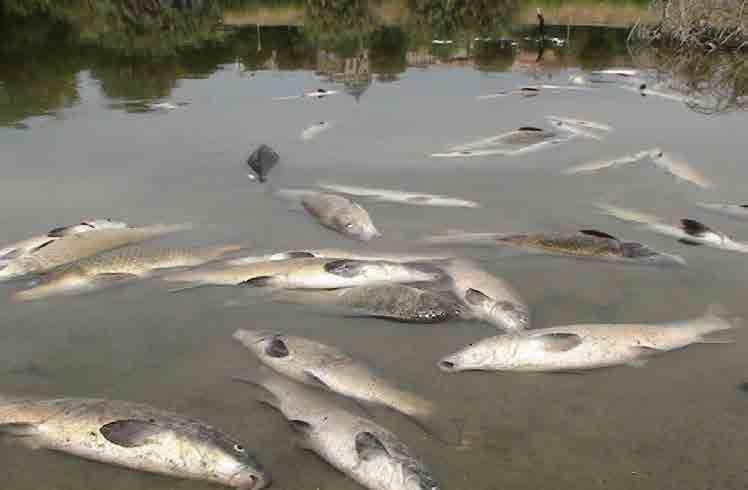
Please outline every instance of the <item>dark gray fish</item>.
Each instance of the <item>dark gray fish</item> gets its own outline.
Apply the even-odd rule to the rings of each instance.
[[[267,145],[262,144],[247,158],[247,163],[256,174],[260,182],[265,182],[268,174],[272,168],[276,166],[279,160],[279,154]]]

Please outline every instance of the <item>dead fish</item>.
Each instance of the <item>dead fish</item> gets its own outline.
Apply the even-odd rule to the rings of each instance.
[[[436,281],[442,277],[441,271],[430,264],[414,263],[399,263],[383,261],[364,261],[345,259],[337,259],[297,258],[299,259],[280,260],[225,267],[207,267],[168,275],[163,278],[168,281],[189,282],[198,285],[213,285],[267,287],[294,289],[335,289],[360,286],[395,283],[411,283]]]
[[[452,280],[454,292],[471,311],[474,316],[480,319],[507,331],[516,331],[528,328],[530,323],[530,315],[529,308],[516,291],[507,282],[495,277],[480,269],[470,261],[464,260],[454,260],[442,268]]]
[[[705,210],[711,211],[735,218],[744,219],[748,218],[748,205],[721,203],[712,203],[700,202],[695,204]]]
[[[106,251],[137,243],[166,234],[188,229],[190,225],[155,225],[143,227],[116,229],[104,229],[65,235],[47,243],[27,253],[5,262],[0,267],[0,279],[5,280],[26,275],[46,272],[60,266]]]
[[[584,87],[562,85],[540,84],[542,85],[525,86],[515,89],[498,92],[493,94],[483,95],[476,97],[479,100],[483,100],[509,96],[516,95],[527,98],[528,97],[534,97],[540,95],[544,89],[545,90],[558,92],[559,91],[585,91],[591,89]]]
[[[575,371],[622,365],[641,365],[654,355],[682,348],[695,343],[726,343],[720,340],[710,340],[704,337],[711,333],[733,328],[733,323],[711,312],[707,312],[704,316],[690,320],[661,324],[585,324],[551,327],[484,339],[440,360],[438,365],[441,370],[450,373],[467,370],[530,371]]]
[[[653,153],[651,157],[655,166],[663,170],[667,173],[679,179],[686,181],[703,188],[711,188],[715,185],[702,174],[695,169],[681,158],[671,153],[665,152]]]
[[[381,235],[374,225],[367,211],[359,204],[344,197],[332,194],[320,193],[315,193],[303,196],[301,203],[305,210],[314,217],[324,226],[351,238],[364,241],[370,240]]]
[[[332,128],[333,124],[325,121],[321,121],[304,129],[301,134],[301,140],[309,140],[313,139],[322,133]]]
[[[584,120],[565,117],[557,116],[550,115],[545,118],[553,122],[562,122],[571,125],[583,127],[588,129],[592,129],[600,131],[609,132],[613,131],[613,129],[610,125],[603,123],[588,120]]]
[[[264,403],[279,410],[298,436],[298,442],[301,447],[314,452],[331,465],[366,488],[373,490],[439,490],[439,486],[429,469],[390,431],[366,418],[341,408],[322,393],[277,375],[266,374],[257,382],[245,381],[262,389],[261,399]]]
[[[451,147],[448,152],[431,154],[431,156],[445,158],[466,157],[487,156],[494,155],[515,156],[542,149],[568,141],[574,134],[567,131],[559,132],[544,129],[532,126],[524,126],[512,131],[495,136]]]
[[[601,204],[597,206],[603,213],[626,222],[643,224],[645,228],[660,234],[676,238],[681,243],[688,245],[703,245],[724,250],[744,253],[748,253],[748,242],[739,241],[722,232],[713,229],[698,221],[685,218],[675,225],[668,224],[654,216],[608,205]]]
[[[651,158],[656,155],[662,153],[662,149],[654,148],[627,155],[611,159],[597,161],[581,164],[567,169],[562,173],[569,174],[573,174],[591,172],[619,166],[636,163],[640,162],[647,158]]]
[[[441,254],[414,254],[402,253],[370,252],[358,252],[342,249],[306,249],[292,250],[256,256],[243,257],[226,261],[226,265],[244,265],[262,262],[303,258],[351,259],[365,261],[382,261],[399,263],[441,261],[451,258],[450,256]]]
[[[582,258],[589,258],[656,265],[685,265],[685,261],[679,256],[656,251],[638,242],[626,242],[604,232],[587,228],[574,233],[537,233],[523,234],[467,233],[428,237],[427,241],[432,243],[451,244],[468,244],[483,243],[495,245],[514,247],[530,251],[547,253],[562,256],[570,256]]]
[[[299,382],[318,388],[325,389],[356,400],[388,407],[403,414],[417,418],[431,415],[436,410],[432,403],[420,397],[395,386],[374,373],[373,369],[334,347],[302,337],[287,335],[276,332],[237,330],[232,337],[240,342],[264,364],[279,373]]]
[[[260,182],[265,182],[268,174],[272,168],[276,166],[279,160],[279,155],[273,149],[263,143],[247,158],[247,163],[255,173]]]
[[[72,235],[96,230],[109,229],[119,229],[126,228],[130,225],[124,222],[107,219],[95,219],[91,220],[85,220],[78,224],[54,228],[43,235],[37,236],[8,245],[0,249],[0,260],[11,260],[25,254],[32,253],[37,250],[64,236]]]
[[[481,207],[476,202],[433,194],[407,192],[403,191],[353,186],[334,184],[318,183],[318,186],[324,189],[349,195],[362,197],[379,201],[425,206],[463,207],[474,208]]]
[[[9,436],[32,447],[68,453],[82,458],[141,471],[181,478],[209,481],[244,490],[258,490],[270,485],[270,476],[243,445],[217,429],[201,422],[143,404],[101,399],[64,398],[44,400],[0,396],[0,434]]]
[[[14,294],[13,299],[17,301],[36,300],[57,295],[78,293],[112,285],[135,279],[144,278],[159,270],[182,267],[193,267],[219,258],[230,252],[240,250],[240,246],[231,245],[227,246],[188,249],[184,248],[158,248],[150,249],[138,247],[128,247],[85,258],[45,275],[37,285]]]
[[[419,288],[401,284],[386,284],[382,285],[361,286],[330,291],[285,292],[276,298],[277,301],[299,304],[311,304],[331,307],[346,314],[371,317],[406,323],[431,324],[440,323],[454,319],[470,317],[460,302],[452,293]]]
[[[276,97],[271,100],[275,101],[290,100],[305,98],[303,97],[321,99],[327,96],[334,95],[339,93],[339,91],[332,90],[328,90],[320,88],[312,91],[309,91],[299,95],[286,96]]]

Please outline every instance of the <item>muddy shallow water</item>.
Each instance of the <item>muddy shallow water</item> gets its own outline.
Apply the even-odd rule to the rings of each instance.
[[[86,218],[114,218],[136,223],[193,223],[196,228],[154,241],[154,245],[240,244],[259,252],[304,247],[340,247],[417,252],[438,250],[418,243],[422,236],[451,230],[508,232],[594,228],[685,257],[688,269],[653,268],[506,253],[490,247],[447,247],[451,252],[480,261],[485,269],[512,282],[531,307],[534,327],[587,322],[657,322],[693,317],[717,301],[735,315],[748,316],[744,299],[748,264],[744,255],[685,245],[595,213],[594,202],[609,202],[669,218],[691,217],[748,240],[748,224],[699,210],[696,201],[744,202],[747,113],[704,116],[677,102],[638,95],[607,84],[582,92],[544,93],[537,97],[476,100],[476,96],[537,82],[521,71],[484,73],[469,67],[439,66],[406,69],[393,84],[375,80],[358,99],[345,92],[320,100],[272,100],[321,87],[338,91],[342,85],[320,80],[312,70],[246,72],[222,61],[208,76],[180,78],[169,95],[153,100],[189,103],[170,111],[128,112],[119,107],[129,99],[107,95],[95,73],[84,68],[76,73],[77,100],[48,117],[27,119],[28,128],[0,127],[2,241],[12,241]],[[452,489],[738,489],[748,484],[745,456],[748,394],[738,388],[746,379],[748,336],[743,329],[728,334],[736,344],[694,346],[650,361],[645,367],[608,369],[584,374],[441,373],[434,364],[442,356],[495,331],[490,326],[467,322],[424,326],[335,317],[296,306],[273,304],[237,289],[202,289],[175,294],[155,279],[90,295],[14,305],[7,298],[20,283],[0,284],[0,376],[3,392],[60,396],[97,396],[146,402],[201,418],[238,436],[272,472],[276,489],[353,489],[359,486],[298,447],[281,416],[253,401],[252,391],[230,379],[259,366],[230,336],[238,328],[275,329],[330,343],[380,368],[385,375],[438,402],[446,412],[464,420],[468,450],[443,447],[398,414],[372,408],[376,420],[396,432],[433,470],[444,489]],[[480,208],[434,208],[362,201],[384,237],[364,246],[322,228],[273,193],[282,188],[311,188],[318,182],[429,192],[478,201]],[[111,490],[208,489],[211,484],[162,478],[2,443],[0,471],[4,490],[106,488]],[[578,139],[548,150],[513,157],[429,158],[430,153],[527,125],[543,125],[548,114],[605,122],[615,129],[601,141]],[[614,157],[658,146],[681,155],[716,184],[707,191],[646,166],[628,166],[588,175],[562,176],[563,169],[586,161]],[[282,158],[264,186],[249,179],[244,159],[261,142],[272,146]],[[542,83],[565,84],[577,68],[552,69]],[[301,131],[319,121],[333,122],[332,129],[303,141]],[[12,99],[0,111],[17,112]]]

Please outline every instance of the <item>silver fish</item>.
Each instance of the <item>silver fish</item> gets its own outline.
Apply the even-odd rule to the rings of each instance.
[[[495,277],[480,269],[470,261],[464,260],[456,260],[441,268],[449,275],[452,280],[454,292],[471,311],[474,316],[507,331],[516,331],[528,328],[530,321],[530,315],[529,308],[516,291],[507,282]]]
[[[37,236],[8,245],[0,249],[0,260],[9,260],[35,251],[64,236],[72,235],[96,230],[109,229],[118,229],[127,228],[128,224],[124,222],[107,219],[96,219],[92,220],[85,220],[78,224],[54,228],[45,234]]]
[[[367,261],[383,261],[399,263],[416,262],[424,262],[444,260],[450,258],[449,256],[437,254],[411,254],[399,253],[373,252],[365,252],[361,253],[349,250],[341,249],[299,249],[262,255],[243,257],[226,261],[225,263],[229,265],[244,265],[253,263],[282,260],[287,260],[301,258],[328,258],[349,259]]]
[[[725,341],[706,339],[707,334],[733,328],[733,323],[708,311],[704,316],[690,320],[663,324],[586,324],[552,327],[493,337],[482,340],[440,360],[438,365],[441,370],[450,373],[467,370],[530,371],[564,371],[583,370],[622,365],[641,365],[651,356],[682,348],[695,343],[724,343]]]
[[[408,192],[404,191],[334,184],[318,183],[318,186],[331,191],[349,195],[362,197],[378,201],[398,203],[422,206],[461,207],[476,208],[481,206],[478,203],[466,200],[433,194]]]
[[[713,229],[698,221],[686,218],[681,219],[677,225],[668,224],[656,217],[647,214],[603,204],[597,206],[603,213],[617,218],[623,221],[643,224],[645,229],[667,236],[674,237],[681,243],[689,245],[703,245],[728,251],[748,253],[748,242],[738,240],[720,231]]]
[[[351,238],[364,241],[381,236],[381,234],[374,225],[367,211],[359,204],[341,196],[323,193],[315,193],[304,196],[301,201],[302,205],[307,212],[318,220],[320,224]]]
[[[181,267],[193,267],[219,258],[230,252],[240,250],[240,246],[230,245],[226,246],[187,249],[179,248],[154,248],[128,247],[85,258],[45,275],[37,285],[14,294],[13,299],[19,301],[37,300],[55,295],[77,293],[129,280],[147,277],[157,270]]]
[[[335,468],[370,490],[439,490],[439,486],[431,472],[392,432],[368,419],[341,408],[322,393],[277,375],[264,375],[257,384],[264,390],[263,401],[280,411],[298,435],[301,447],[313,451]]]
[[[429,416],[436,410],[431,402],[395,386],[374,373],[373,369],[334,347],[302,337],[287,335],[277,332],[249,330],[237,330],[232,337],[240,342],[264,364],[279,373],[299,382],[318,388],[328,390],[361,401],[385,406],[412,417]]]
[[[17,257],[6,262],[0,266],[0,279],[9,279],[29,274],[42,273],[89,256],[128,245],[137,243],[172,232],[188,229],[189,225],[155,225],[145,227],[116,229],[105,229],[63,236],[28,253]]]
[[[304,129],[301,134],[301,140],[309,140],[313,139],[320,134],[332,128],[334,124],[330,122],[321,121]]]
[[[748,218],[748,205],[721,203],[712,203],[700,202],[695,204],[705,210],[711,211],[735,218],[744,219]]]
[[[199,421],[143,404],[99,399],[62,398],[58,399],[35,399],[0,396],[0,434],[11,436],[32,447],[64,452],[83,458],[137,470],[181,478],[209,481],[244,490],[258,490],[267,486],[270,481],[269,475],[243,445],[216,429]]]
[[[429,264],[415,264],[380,261],[367,261],[344,259],[335,259],[300,258],[296,259],[250,263],[243,265],[203,268],[168,275],[163,278],[168,281],[187,282],[199,285],[233,285],[295,289],[333,289],[382,284],[436,281],[442,277],[442,272]]]

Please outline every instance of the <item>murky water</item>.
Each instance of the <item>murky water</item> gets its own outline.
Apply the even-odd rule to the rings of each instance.
[[[492,247],[451,248],[514,284],[531,306],[535,327],[584,322],[653,322],[680,319],[701,313],[710,303],[719,302],[734,314],[748,317],[745,292],[748,263],[743,255],[684,245],[597,214],[592,204],[605,201],[670,218],[691,217],[748,240],[748,224],[700,211],[697,201],[744,202],[747,113],[705,116],[678,102],[637,95],[610,83],[589,90],[477,101],[476,96],[537,82],[563,84],[583,66],[629,64],[619,41],[593,60],[580,56],[534,64],[531,50],[525,48],[498,72],[445,64],[395,69],[395,76],[365,75],[359,89],[319,100],[272,100],[314,89],[342,90],[345,85],[315,73],[316,52],[290,70],[251,66],[249,47],[235,57],[219,44],[190,57],[142,62],[61,58],[70,75],[60,93],[24,64],[4,64],[0,89],[11,94],[0,106],[2,241],[13,241],[86,218],[110,217],[136,223],[195,223],[196,229],[157,240],[153,245],[241,244],[259,252],[311,246],[422,252],[420,237],[449,230],[510,232],[594,228],[685,257],[688,269],[657,269],[548,257],[509,257]],[[748,333],[732,332],[736,344],[693,346],[651,361],[646,367],[602,370],[582,376],[484,373],[442,374],[434,365],[440,357],[495,331],[489,326],[469,322],[416,326],[312,313],[303,307],[273,304],[235,289],[200,289],[175,295],[156,279],[90,295],[14,305],[4,298],[23,284],[0,284],[0,376],[3,392],[69,396],[96,396],[141,401],[201,418],[241,437],[269,468],[279,489],[355,489],[357,485],[296,445],[282,416],[253,402],[253,393],[229,378],[256,369],[258,364],[230,336],[238,328],[275,329],[328,342],[378,367],[387,376],[442,404],[446,411],[464,419],[473,447],[465,452],[439,445],[399,415],[372,409],[379,422],[396,432],[431,466],[445,489],[554,488],[600,489],[745,488],[748,482],[745,458],[748,394],[738,388],[746,377]],[[312,188],[319,182],[430,192],[478,201],[482,208],[423,208],[384,203],[365,203],[383,237],[366,247],[322,228],[273,194],[281,188]],[[5,444],[0,446],[0,474],[3,490],[105,488],[112,489],[208,489],[210,484],[167,479]],[[578,139],[549,150],[512,157],[430,158],[429,154],[522,126],[543,125],[546,114],[602,121],[615,129],[601,141]],[[707,191],[646,166],[629,166],[589,175],[562,176],[563,169],[586,161],[617,156],[658,146],[681,155],[716,184]],[[270,144],[282,157],[265,186],[249,180],[244,158],[260,143]],[[188,102],[172,111],[126,111],[129,103]],[[324,120],[334,127],[310,140],[301,139],[303,129]],[[621,39],[620,31],[593,31],[598,38]],[[56,101],[39,109],[32,107],[44,94]]]

